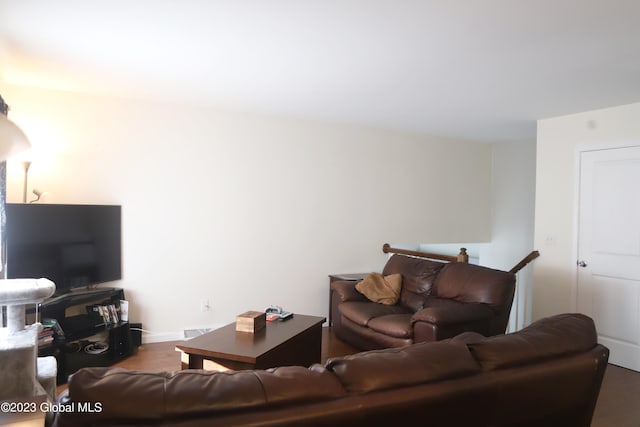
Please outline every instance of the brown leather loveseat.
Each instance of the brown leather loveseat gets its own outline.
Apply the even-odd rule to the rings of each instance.
[[[474,331],[486,336],[503,334],[507,326],[515,290],[515,274],[476,265],[459,262],[448,263],[402,255],[393,255],[387,262],[382,271],[382,276],[401,274],[401,288],[398,303],[391,305],[373,302],[356,289],[356,281],[335,280],[330,286],[330,316],[334,333],[342,340],[362,350],[396,347],[427,341],[435,341],[451,337],[466,331]]]
[[[328,426],[415,425],[444,426],[541,427],[586,427],[590,424],[609,355],[607,348],[597,344],[595,327],[591,318],[578,314],[564,314],[543,319],[516,333],[485,338],[476,333],[465,333],[452,339],[361,353],[330,359],[324,364],[309,367],[283,367],[267,370],[216,372],[196,370],[173,372],[154,372],[132,371],[116,368],[85,368],[71,376],[67,391],[58,400],[66,409],[58,411],[54,420],[55,427],[118,426],[144,425],[149,426]],[[93,413],[81,409],[93,408]]]

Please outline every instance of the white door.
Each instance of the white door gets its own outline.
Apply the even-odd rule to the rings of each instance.
[[[577,302],[578,310],[592,317],[596,324],[599,342],[611,349],[610,362],[640,372],[640,147],[627,147],[580,152],[580,171],[578,256],[577,265],[578,273]]]

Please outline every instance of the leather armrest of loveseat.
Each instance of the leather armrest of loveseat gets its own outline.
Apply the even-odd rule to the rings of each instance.
[[[491,309],[485,305],[477,304],[462,303],[457,301],[440,299],[433,298],[430,302],[433,303],[437,301],[437,303],[414,313],[411,319],[412,323],[421,322],[443,325],[448,325],[486,320],[490,320],[492,313]]]
[[[355,288],[357,281],[342,281],[338,280],[331,283],[330,289],[333,294],[338,297],[340,302],[355,301],[369,301],[366,297]]]
[[[440,298],[431,298],[427,307],[414,313],[411,319],[414,332],[414,342],[435,341],[457,335],[466,331],[472,331],[485,335],[489,335],[493,313],[487,305],[466,303]]]

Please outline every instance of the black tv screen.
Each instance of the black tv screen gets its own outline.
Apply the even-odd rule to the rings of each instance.
[[[58,295],[74,288],[84,287],[121,279],[121,206],[113,205],[26,204],[16,204],[8,203],[6,207],[7,261],[7,278],[46,278],[55,282]]]

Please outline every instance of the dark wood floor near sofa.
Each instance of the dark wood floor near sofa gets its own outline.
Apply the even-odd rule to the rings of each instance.
[[[640,396],[640,373],[622,368],[609,364],[606,373],[591,427],[640,427],[640,407],[637,396]],[[181,370],[180,354],[174,350],[177,342],[164,342],[142,345],[136,354],[118,363],[114,366],[130,369],[153,370]],[[322,357],[322,362],[331,357],[353,354],[356,350],[339,340],[331,333],[330,328],[323,328]],[[58,386],[58,394],[65,389],[67,385]]]
[[[640,395],[640,373],[609,364],[607,368],[592,423],[592,427],[635,427],[640,426],[640,407],[638,399]]]

